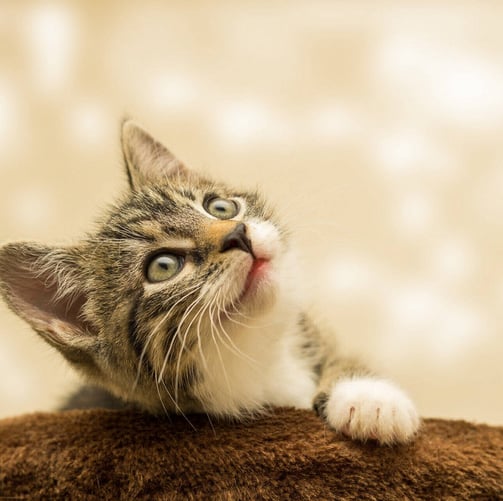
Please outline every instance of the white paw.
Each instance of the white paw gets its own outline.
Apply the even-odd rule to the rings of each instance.
[[[384,380],[368,378],[345,379],[336,383],[328,399],[325,410],[328,423],[336,430],[354,439],[361,440],[373,439],[384,444],[405,443],[411,440],[419,428],[420,420],[414,405],[405,393],[393,384]]]

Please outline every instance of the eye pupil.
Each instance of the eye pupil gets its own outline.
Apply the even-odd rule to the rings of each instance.
[[[166,261],[158,260],[157,263],[158,267],[159,267],[164,270],[165,270],[169,269],[170,263]]]

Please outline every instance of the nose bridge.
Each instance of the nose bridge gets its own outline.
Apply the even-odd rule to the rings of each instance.
[[[238,225],[237,221],[225,220],[219,220],[215,221],[212,221],[208,226],[205,232],[206,241],[211,245],[211,247],[218,250],[221,246],[221,243],[225,237],[227,235],[233,231]]]

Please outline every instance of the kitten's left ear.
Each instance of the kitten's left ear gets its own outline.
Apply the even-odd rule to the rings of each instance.
[[[144,185],[151,184],[157,184],[168,181],[172,178],[186,177],[189,171],[166,147],[156,140],[132,120],[125,120],[122,125],[122,131],[121,136],[122,148],[127,170],[130,186],[133,191],[139,191]]]

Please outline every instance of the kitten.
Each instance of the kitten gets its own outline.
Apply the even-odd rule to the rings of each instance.
[[[180,413],[203,412],[213,416],[238,418],[253,415],[269,406],[313,407],[333,429],[359,440],[374,439],[384,444],[409,442],[418,430],[420,420],[411,401],[396,385],[377,377],[357,362],[337,356],[330,333],[319,330],[307,315],[297,291],[302,288],[287,232],[259,193],[236,190],[200,176],[181,163],[168,150],[132,121],[125,121],[122,130],[122,145],[130,188],[123,198],[108,211],[96,230],[76,245],[52,247],[35,243],[11,243],[0,248],[0,283],[2,295],[10,307],[91,382],[120,399],[152,413]]]

